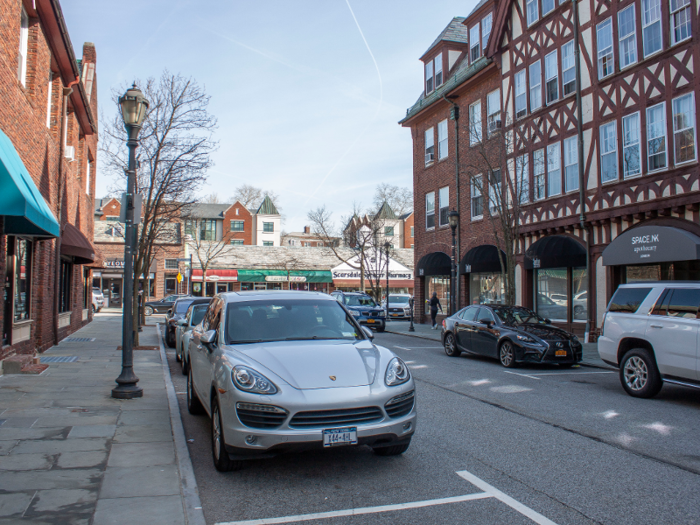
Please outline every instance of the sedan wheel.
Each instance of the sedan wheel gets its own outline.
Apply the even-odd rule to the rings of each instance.
[[[189,366],[186,359],[184,355],[183,354],[181,361],[181,365],[182,375],[187,375],[189,370]]]
[[[515,351],[513,346],[511,342],[506,341],[501,344],[499,351],[499,358],[500,362],[504,367],[509,368],[513,368],[516,366],[515,355]]]
[[[215,467],[218,471],[225,472],[233,471],[242,468],[243,461],[232,461],[226,452],[222,429],[223,427],[219,408],[218,399],[215,398],[212,402],[212,454]]]
[[[638,348],[630,350],[626,353],[622,360],[620,368],[620,380],[627,393],[633,397],[648,398],[655,396],[660,390],[662,386],[662,382],[654,359],[650,352],[644,349]]]
[[[192,373],[190,369],[187,378],[187,385],[186,392],[187,404],[188,412],[193,415],[200,415],[204,413],[204,409],[196,393],[193,388]]]
[[[152,316],[154,312],[153,313],[153,308],[149,306],[147,306],[144,311],[146,316]]]
[[[444,343],[444,347],[446,355],[452,357],[458,357],[461,355],[461,351],[457,349],[456,343],[454,337],[453,333],[448,333],[445,337]]]

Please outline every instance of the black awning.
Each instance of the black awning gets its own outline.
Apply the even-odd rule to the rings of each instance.
[[[459,272],[461,274],[481,272],[502,272],[499,256],[499,250],[496,246],[490,245],[482,245],[473,248],[467,252],[460,263]],[[505,261],[505,253],[500,250],[504,263]]]
[[[61,236],[61,254],[72,258],[75,264],[89,264],[94,262],[95,258],[95,252],[94,248],[88,239],[83,234],[83,233],[74,226],[70,224],[65,224]]]
[[[571,237],[559,235],[554,235],[541,238],[530,246],[525,255],[525,269],[565,268],[570,267],[578,268],[586,266],[586,252],[584,247],[578,242]]]
[[[442,252],[433,252],[422,257],[419,261],[416,267],[416,275],[420,277],[425,276],[429,276],[442,275],[447,276],[451,275],[451,258],[446,254]]]
[[[620,265],[629,265],[679,261],[696,260],[700,259],[700,237],[692,233],[678,228],[663,226],[647,225],[632,228],[617,236],[603,251],[603,265],[607,266]]]

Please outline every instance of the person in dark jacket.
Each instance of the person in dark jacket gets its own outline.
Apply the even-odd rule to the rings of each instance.
[[[441,313],[443,310],[436,292],[433,292],[431,299],[428,301],[430,306],[430,311],[432,323],[432,329],[437,329],[437,325],[436,318],[438,311],[438,307]]]

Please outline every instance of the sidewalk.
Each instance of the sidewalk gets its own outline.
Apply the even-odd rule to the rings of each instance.
[[[97,315],[93,322],[41,355],[42,362],[51,365],[41,375],[5,375],[0,377],[0,523],[122,524],[204,524],[203,518],[173,387],[164,362],[164,352],[155,327],[144,327],[139,344],[159,346],[160,351],[134,351],[134,368],[144,392],[143,399],[119,400],[111,398],[111,391],[121,370],[121,353],[115,349],[121,344],[121,312],[105,312]]]
[[[386,332],[432,340],[441,342],[441,329],[432,330],[429,324],[422,324],[414,323],[415,332],[409,332],[410,321],[388,321],[386,327]],[[583,350],[582,365],[600,368],[613,369],[601,360],[598,353],[596,343],[583,343]]]

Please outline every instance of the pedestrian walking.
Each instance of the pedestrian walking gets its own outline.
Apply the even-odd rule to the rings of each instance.
[[[443,312],[442,307],[436,292],[433,292],[432,296],[430,300],[425,302],[428,302],[430,306],[430,311],[432,323],[432,329],[437,329],[437,324],[436,317],[439,309],[441,313]]]

